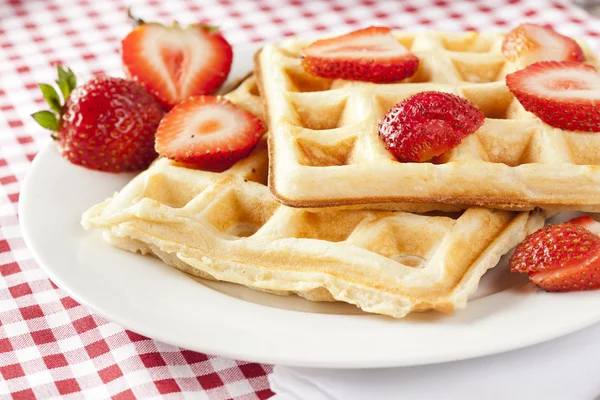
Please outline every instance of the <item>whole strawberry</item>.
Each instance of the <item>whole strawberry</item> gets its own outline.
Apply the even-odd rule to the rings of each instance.
[[[484,123],[484,115],[478,108],[467,100],[448,93],[430,91],[417,93],[396,105],[387,113],[379,124],[378,133],[389,151],[401,162],[422,162],[427,161],[450,150],[459,144],[463,139],[476,131]]]
[[[97,77],[77,88],[74,74],[70,69],[66,71],[59,66],[57,84],[65,101],[62,105],[59,96],[52,86],[40,83],[40,88],[52,111],[41,111],[31,115],[42,126],[55,132],[52,136],[58,142],[62,155],[73,164],[81,165],[92,169],[110,172],[132,171],[144,169],[158,156],[154,150],[154,135],[163,114],[161,106],[155,98],[134,82],[118,78],[103,76]]]

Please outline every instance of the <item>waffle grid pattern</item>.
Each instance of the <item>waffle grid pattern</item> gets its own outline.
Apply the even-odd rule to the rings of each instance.
[[[600,206],[600,194],[596,189],[600,183],[600,151],[596,150],[600,136],[593,133],[570,132],[552,128],[524,110],[504,84],[505,75],[523,67],[505,60],[501,53],[503,34],[412,32],[394,31],[396,39],[420,58],[420,66],[416,74],[405,82],[394,84],[379,84],[325,79],[312,76],[302,69],[299,56],[301,49],[311,42],[292,39],[280,45],[267,45],[257,57],[260,87],[266,99],[271,131],[272,178],[270,184],[273,193],[288,206],[311,207],[381,203],[425,202],[429,203],[472,204],[512,209],[531,209],[536,206],[556,207],[579,210],[597,210]],[[387,149],[377,132],[379,122],[394,105],[415,93],[428,90],[448,92],[464,97],[474,103],[487,116],[485,125],[454,149],[430,163],[399,163]],[[582,43],[588,63],[596,66],[597,62],[588,46]]]
[[[449,312],[465,306],[468,298],[476,289],[481,276],[528,233],[543,226],[544,218],[537,213],[520,213],[473,208],[454,215],[422,215],[400,212],[361,210],[307,210],[283,206],[270,196],[267,186],[268,155],[264,140],[249,157],[223,173],[187,169],[163,158],[134,179],[114,197],[88,210],[83,217],[84,226],[102,229],[109,243],[130,251],[156,255],[168,264],[200,277],[229,281],[258,289],[286,295],[295,293],[312,300],[339,300],[354,304],[366,311],[401,317],[412,311],[435,310]],[[254,78],[250,78],[226,98],[249,109],[257,109],[262,102],[255,94]]]

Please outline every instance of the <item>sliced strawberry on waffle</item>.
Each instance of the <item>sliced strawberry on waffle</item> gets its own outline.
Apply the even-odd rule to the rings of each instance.
[[[306,71],[314,75],[327,78],[365,81],[379,83],[398,82],[415,74],[419,64],[419,59],[398,42],[391,34],[391,29],[383,27],[369,27],[341,36],[317,41],[304,49],[302,53],[302,64]]]
[[[212,94],[223,84],[229,73],[232,61],[232,48],[215,27],[196,24],[185,27],[181,27],[176,23],[169,27],[156,23],[147,23],[137,20],[140,24],[122,40],[122,59],[126,73],[133,79],[137,81],[158,99],[165,108],[169,109],[189,97],[195,95]]]
[[[525,109],[531,112],[548,124],[554,127],[569,130],[592,132],[600,132],[600,111],[598,107],[600,100],[600,76],[594,67],[586,64],[575,62],[564,62],[546,61],[533,64],[526,68],[506,76],[506,84]]]
[[[237,161],[248,156],[257,144],[265,129],[261,120],[250,112],[220,97],[208,96],[195,96],[187,99],[172,109],[161,121],[156,133],[155,148],[160,155],[179,162],[191,164],[203,169],[220,171],[229,168]]]
[[[503,55],[510,61],[520,61],[521,64],[526,65],[541,61],[571,61],[582,62],[585,58],[582,50],[576,41],[555,31],[551,28],[533,24],[527,23],[520,25],[509,33],[506,37],[503,43],[502,50]]]
[[[406,99],[392,108],[384,117],[378,128],[379,135],[386,144],[386,148],[401,162],[420,162],[427,161],[446,152],[460,144],[463,139],[476,131],[484,123],[484,115],[480,110],[466,99],[447,93],[430,91],[418,93]]]
[[[518,245],[509,262],[512,272],[528,273],[531,281],[539,287],[547,291],[559,292],[600,289],[600,235],[600,223],[587,216],[574,219],[562,224],[550,225],[531,234],[523,242]]]

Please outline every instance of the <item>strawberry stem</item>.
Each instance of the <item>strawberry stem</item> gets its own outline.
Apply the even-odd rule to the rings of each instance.
[[[132,22],[134,26],[135,27],[146,24],[146,23],[144,20],[133,15],[131,11],[131,7],[128,7],[127,10],[127,15],[128,17]]]

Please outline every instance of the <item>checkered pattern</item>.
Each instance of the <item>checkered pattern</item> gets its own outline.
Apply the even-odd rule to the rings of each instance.
[[[89,312],[54,285],[32,259],[24,244],[18,224],[17,213],[20,186],[37,151],[48,139],[49,134],[35,125],[29,115],[42,107],[43,101],[35,82],[52,82],[55,72],[51,65],[62,63],[71,67],[83,80],[93,74],[106,73],[120,76],[119,41],[131,29],[124,13],[128,4],[121,0],[4,0],[0,5],[0,224],[0,396],[12,394],[14,398],[52,398],[71,394],[72,398],[110,398],[119,399],[161,397],[176,398],[186,397],[216,399],[265,399],[271,396],[266,377],[272,367],[210,356],[170,346],[138,335]],[[268,0],[255,1],[141,0],[131,2],[135,13],[145,19],[167,22],[174,18],[183,23],[204,21],[219,25],[231,43],[238,44],[318,31],[340,30],[372,24],[386,25],[397,28],[454,30],[499,28],[506,29],[523,20],[553,25],[565,34],[586,38],[598,49],[596,22],[583,11],[563,1],[514,0],[450,1],[409,1],[339,0],[330,1]]]

